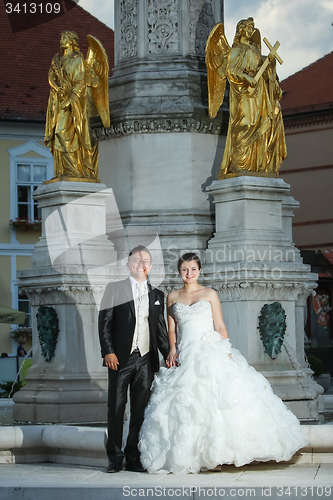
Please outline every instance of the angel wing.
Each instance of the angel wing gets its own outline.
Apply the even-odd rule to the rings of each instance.
[[[224,27],[224,23],[218,23],[212,30],[208,38],[206,46],[206,60],[208,83],[208,94],[209,114],[210,118],[214,118],[223,102],[226,84],[226,73],[227,59],[230,49],[228,42],[225,36]]]
[[[92,96],[97,112],[100,116],[103,124],[106,128],[110,127],[109,101],[108,96],[108,82],[109,66],[108,57],[104,48],[100,41],[96,38],[90,35],[87,35],[89,46],[85,62],[86,66],[86,72],[87,84],[91,89]],[[90,106],[90,115],[97,114],[92,111],[92,106]]]

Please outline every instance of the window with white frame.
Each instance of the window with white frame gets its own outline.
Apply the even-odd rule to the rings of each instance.
[[[33,198],[33,193],[44,181],[52,178],[53,174],[53,157],[48,148],[39,144],[35,140],[31,140],[21,145],[9,149],[10,157],[10,218],[13,220],[17,218],[31,220],[31,221],[41,219],[41,213],[38,207],[38,203]],[[30,151],[38,154],[29,156]]]
[[[25,312],[27,317],[25,323],[20,327],[30,327],[31,325],[31,313],[32,309],[30,305],[29,304],[29,300],[27,296],[25,295],[18,294],[18,310],[24,312]]]
[[[38,206],[38,202],[33,199],[33,193],[47,178],[47,164],[37,164],[34,162],[29,163],[27,162],[17,162],[16,167],[16,186],[17,208],[16,217],[21,219],[36,220],[41,219],[41,212]]]

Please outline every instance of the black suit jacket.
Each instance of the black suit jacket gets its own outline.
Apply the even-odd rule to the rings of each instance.
[[[136,322],[134,301],[130,279],[129,278],[119,282],[109,283],[106,288],[101,304],[99,316],[99,333],[101,348],[101,353],[103,358],[108,354],[115,353],[118,359],[119,364],[118,369],[126,366],[131,350]],[[166,360],[169,352],[169,347],[168,336],[164,316],[164,296],[162,292],[148,284],[149,310],[148,323],[149,321],[150,343],[150,356],[152,369],[155,372],[159,370],[159,363],[158,348]]]

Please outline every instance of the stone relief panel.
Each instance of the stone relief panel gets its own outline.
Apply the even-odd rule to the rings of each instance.
[[[101,141],[109,138],[110,137],[118,137],[138,133],[143,134],[150,133],[193,132],[219,135],[221,127],[220,122],[208,119],[192,119],[188,118],[184,119],[168,119],[163,118],[159,119],[152,119],[132,120],[111,124],[111,127],[107,129],[103,127],[93,129],[93,134],[96,140]]]
[[[179,0],[147,0],[147,5],[148,41],[148,54],[179,54],[180,48],[179,25]]]
[[[120,0],[120,43],[119,60],[121,61],[137,56],[137,38],[138,34],[137,17],[137,0]]]
[[[210,32],[215,25],[216,24],[214,18],[212,4],[212,0],[189,0],[189,53],[195,55],[205,57],[205,47]]]

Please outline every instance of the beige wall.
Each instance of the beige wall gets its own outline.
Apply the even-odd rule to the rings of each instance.
[[[286,130],[286,137],[287,151],[288,155],[281,168],[281,173],[286,170],[298,168],[304,168],[314,166],[328,165],[333,164],[333,127],[329,128],[311,127],[307,127],[302,129],[298,129]]]
[[[26,269],[31,268],[31,256],[17,256],[16,260],[17,270],[18,271]]]
[[[0,256],[0,304],[8,307],[12,307],[11,298],[11,256]],[[4,352],[11,353],[12,349],[11,344],[11,339],[9,335],[10,331],[10,325],[0,323],[0,353]]]
[[[10,228],[9,224],[10,218],[10,156],[8,152],[8,148],[15,147],[21,145],[23,141],[11,140],[0,140],[0,170],[1,174],[0,191],[1,208],[0,215],[0,242],[5,243],[10,243]]]
[[[321,170],[313,170],[297,173],[291,173],[282,177],[291,187],[291,194],[295,199],[301,203],[300,208],[295,211],[295,216],[293,222],[310,221],[329,219],[333,219],[333,169]]]
[[[300,204],[300,208],[295,211],[293,233],[293,239],[296,246],[300,247],[317,249],[329,245],[333,245],[333,221],[333,204],[332,200],[333,176],[333,126],[329,127],[325,126],[300,127],[296,129],[286,129],[286,138],[288,157],[283,163],[280,173],[281,177],[290,185],[292,195]],[[331,166],[331,168],[319,169],[309,169],[313,167]],[[302,171],[288,173],[289,170],[307,169]]]
[[[29,231],[16,231],[16,237],[17,241],[21,244],[31,244],[35,245],[38,241],[41,235],[41,232]]]

